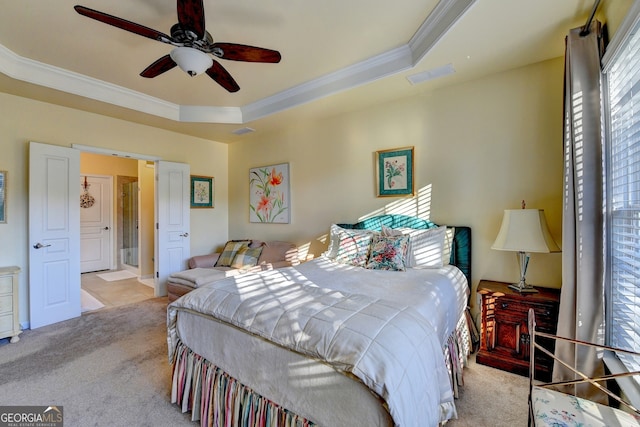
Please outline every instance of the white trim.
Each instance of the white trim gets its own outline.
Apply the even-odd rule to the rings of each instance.
[[[242,107],[243,117],[245,123],[334,94],[349,89],[356,87],[411,68],[411,52],[407,45],[395,49],[308,82],[298,85],[272,96]]]
[[[0,44],[0,72],[12,78],[160,117],[180,122],[243,124],[343,91],[354,88],[415,67],[438,41],[477,0],[440,0],[407,44],[345,68],[291,88],[274,95],[241,107],[207,106],[185,106],[176,104],[116,85],[26,58],[19,56]]]
[[[615,34],[613,38],[609,43],[603,56],[602,61],[603,73],[609,71],[613,58],[615,58],[624,42],[630,37],[632,32],[636,27],[640,18],[640,1],[634,1],[621,24]]]
[[[137,153],[126,152],[108,149],[99,147],[89,146],[78,144],[72,144],[71,148],[86,152],[113,156],[118,157],[129,158],[139,160],[158,161],[163,159],[157,156],[153,156],[145,155]]]
[[[177,120],[179,116],[179,106],[157,98],[113,84],[64,69],[26,58],[20,56],[0,44],[0,72],[14,79],[50,88],[142,112],[173,120]]]
[[[637,408],[640,408],[640,386],[636,380],[632,377],[626,376],[628,377],[621,377],[616,379],[616,381],[627,398],[632,405]],[[605,350],[603,357],[603,361],[612,374],[617,374],[629,372],[629,370],[611,350]]]
[[[436,44],[469,8],[474,4],[476,0],[441,0],[420,27],[416,33],[409,42],[408,45],[413,54],[413,65],[416,65]]]
[[[219,123],[232,124],[243,124],[243,119],[242,110],[238,107],[226,107],[204,106],[186,106],[185,105],[178,107],[180,108],[180,112],[178,121],[183,122]]]

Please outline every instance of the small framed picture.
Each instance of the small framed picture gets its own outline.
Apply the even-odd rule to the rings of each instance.
[[[7,171],[0,171],[0,223],[7,223],[6,216],[6,193]]]
[[[191,208],[214,208],[214,177],[191,175],[191,203],[190,201]]]
[[[415,195],[414,186],[414,147],[403,147],[394,149],[382,150],[376,152],[376,179],[377,197],[411,197]]]

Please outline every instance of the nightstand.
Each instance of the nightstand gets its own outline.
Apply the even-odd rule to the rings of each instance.
[[[520,293],[509,288],[508,283],[485,280],[480,280],[478,287],[478,293],[482,296],[481,311],[481,339],[480,348],[475,362],[528,377],[529,363],[529,336],[527,322],[527,316],[529,308],[533,308],[536,315],[537,330],[552,334],[556,333],[560,293],[559,289],[536,287],[539,293]],[[536,379],[550,382],[553,366],[553,360],[541,352],[536,352]],[[554,340],[540,338],[539,342],[553,353],[555,345]]]
[[[0,268],[0,338],[11,337],[10,343],[15,343],[19,341],[19,334],[22,332],[19,325],[18,306],[18,294],[19,290],[18,283],[18,274],[21,268],[14,266],[9,267],[4,267]]]

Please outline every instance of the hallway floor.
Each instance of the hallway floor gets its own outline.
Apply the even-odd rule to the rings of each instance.
[[[119,306],[146,300],[154,297],[154,289],[151,287],[139,282],[137,278],[126,279],[114,281],[107,281],[97,277],[97,274],[106,273],[104,271],[100,272],[85,273],[81,274],[81,288],[85,290],[105,305],[105,308]]]

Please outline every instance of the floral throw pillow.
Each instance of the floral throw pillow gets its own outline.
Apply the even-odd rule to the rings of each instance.
[[[439,226],[439,227],[427,229],[412,229],[408,228],[390,229],[386,227],[382,227],[382,235],[391,236],[396,235],[408,235],[410,238],[407,256],[406,267],[416,267],[439,268],[443,266],[443,258],[450,256],[450,251],[448,256],[443,256],[445,240],[446,226]]]
[[[337,262],[362,267],[366,265],[368,259],[371,242],[373,236],[373,232],[360,230],[356,230],[340,229],[338,235],[339,236],[336,255],[333,259]]]
[[[376,235],[373,239],[370,253],[366,268],[371,269],[399,271],[405,271],[405,258],[409,241],[409,235],[391,236]]]

